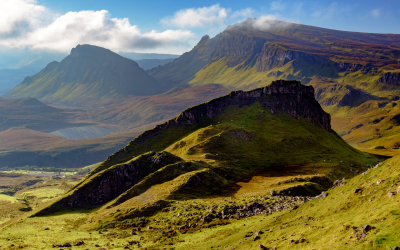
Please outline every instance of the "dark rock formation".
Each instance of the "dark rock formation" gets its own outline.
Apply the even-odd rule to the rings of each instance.
[[[184,125],[202,123],[212,119],[222,112],[227,106],[236,106],[240,107],[250,105],[256,102],[260,102],[263,107],[273,113],[282,112],[288,113],[295,118],[303,117],[310,122],[316,125],[331,131],[330,122],[330,115],[324,112],[314,97],[314,89],[310,86],[304,86],[298,81],[288,81],[280,80],[272,82],[270,86],[249,91],[235,91],[226,96],[218,98],[204,104],[199,105],[186,110],[175,119],[171,120],[166,123],[159,126],[159,127],[171,125]]]
[[[364,64],[350,63],[346,63],[342,62],[337,64],[340,71],[344,71],[351,72],[361,71],[365,73],[370,72],[375,68],[370,64]],[[374,69],[376,70],[376,68]]]
[[[83,207],[86,205],[93,205],[102,204],[116,197],[140,181],[149,174],[167,165],[172,164],[181,160],[180,158],[166,152],[157,153],[153,152],[140,156],[139,158],[127,164],[118,165],[114,168],[108,169],[99,178],[95,177],[90,181],[90,185],[87,185],[83,188],[78,189],[66,204],[70,207],[76,208],[79,207]]]
[[[394,115],[390,120],[397,126],[400,125],[400,114],[396,114],[398,115]]]
[[[57,206],[50,207],[57,210],[59,206],[63,209],[70,208],[77,208],[90,207],[105,203],[115,198],[143,179],[145,177],[150,174],[167,165],[181,161],[181,159],[167,152],[156,153],[154,152],[149,152],[126,164],[121,164],[106,170],[100,175],[94,176],[73,190],[71,194],[59,201]],[[39,212],[38,215],[47,213],[46,209]]]
[[[327,57],[288,49],[276,44],[265,43],[261,52],[257,59],[256,63],[256,67],[257,71],[261,72],[268,71],[274,68],[281,67],[289,62],[293,61],[293,65],[295,69],[301,71],[301,75],[306,76],[311,76],[315,75],[335,77],[339,69],[337,64],[333,62],[329,59]]]
[[[348,91],[346,94],[338,104],[339,108],[341,106],[345,106],[356,107],[367,101],[372,100],[382,100],[382,98],[375,96],[374,96],[363,91],[358,89],[356,89],[348,85],[346,85],[346,87]]]
[[[387,73],[382,74],[378,81],[380,83],[384,83],[389,85],[398,86],[400,85],[400,73],[387,72]]]

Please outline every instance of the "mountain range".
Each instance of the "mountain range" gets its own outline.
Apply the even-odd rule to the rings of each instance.
[[[0,222],[6,221],[0,235],[0,246],[34,248],[142,248],[151,249],[168,248],[309,249],[398,248],[400,185],[398,176],[399,156],[387,158],[398,153],[400,146],[400,65],[400,35],[347,32],[276,21],[262,25],[254,18],[228,28],[213,38],[206,36],[190,51],[162,65],[145,70],[135,62],[106,49],[90,45],[78,45],[63,61],[50,63],[39,73],[26,79],[0,101],[0,116],[5,117],[0,129],[0,165],[12,170],[29,162],[32,170],[75,171],[79,173],[62,179],[53,177],[0,187]],[[86,133],[109,129],[112,133],[100,138],[67,139],[56,135]],[[4,211],[13,210],[15,218],[7,217]],[[11,178],[9,173],[1,178]]]
[[[317,99],[324,109],[332,115],[332,127],[347,141],[358,148],[380,154],[394,155],[400,142],[396,118],[399,113],[398,105],[400,93],[396,87],[397,61],[399,35],[362,33],[338,31],[303,25],[279,22],[265,29],[254,26],[254,20],[250,19],[245,22],[228,27],[225,31],[213,38],[204,36],[193,49],[170,62],[147,71],[140,69],[137,64],[106,49],[88,45],[81,45],[74,49],[63,61],[51,63],[39,73],[26,79],[7,95],[11,97],[34,97],[47,104],[66,106],[71,105],[78,106],[85,112],[77,112],[73,117],[75,123],[95,124],[101,128],[106,127],[112,132],[123,133],[127,128],[132,129],[169,119],[178,114],[180,110],[226,93],[230,90],[253,88],[266,85],[272,80],[283,79],[296,79],[314,87]],[[127,136],[119,141],[129,140]],[[172,55],[164,55],[167,60]]]
[[[398,60],[400,52],[400,34],[377,34],[341,31],[283,22],[274,22],[266,27],[258,27],[254,18],[232,26],[213,38],[205,35],[193,49],[172,62],[149,71],[154,78],[176,84],[187,84],[194,86],[212,83],[232,89],[247,89],[262,86],[273,80],[284,79],[292,79],[301,80],[303,84],[312,85],[316,91],[316,97],[326,111],[332,115],[332,127],[341,134],[343,138],[360,149],[383,153],[373,149],[377,144],[388,149],[385,153],[392,154],[391,148],[396,148],[400,140],[397,128],[393,122],[398,112],[398,106],[400,65]],[[384,116],[379,108],[385,106]]]

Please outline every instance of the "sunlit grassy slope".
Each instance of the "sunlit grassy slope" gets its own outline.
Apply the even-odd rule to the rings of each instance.
[[[244,220],[233,222],[229,225],[218,227],[180,236],[181,243],[176,248],[187,248],[197,246],[206,249],[213,247],[221,248],[226,247],[238,249],[256,249],[260,244],[270,248],[289,249],[390,249],[399,245],[400,234],[399,209],[400,195],[397,191],[399,186],[400,158],[396,157],[386,161],[382,165],[371,169],[349,180],[342,186],[329,190],[326,198],[318,198],[306,203],[295,210],[288,212],[274,214],[270,216],[258,216]],[[246,239],[245,235],[249,233],[253,235],[260,230],[264,233],[259,235],[260,239],[255,241],[250,237]]]
[[[201,214],[231,206],[261,199],[257,198],[235,200],[231,197],[216,199],[200,199],[176,202],[171,205],[175,208],[144,217],[133,218],[123,225],[114,220],[115,228],[92,230],[83,225],[94,223],[96,218],[85,212],[78,212],[53,216],[29,218],[2,229],[0,236],[1,246],[20,245],[33,248],[49,248],[53,244],[76,243],[83,240],[86,248],[97,245],[114,249],[131,246],[129,242],[134,242],[135,247],[161,248],[169,246],[178,249],[194,248],[199,249],[221,248],[256,249],[261,245],[269,248],[286,249],[391,249],[399,245],[399,209],[400,195],[397,191],[399,185],[400,157],[395,157],[356,176],[343,182],[336,187],[328,190],[326,198],[316,198],[292,210],[286,210],[268,215],[259,215],[249,218],[214,221],[212,225],[206,225],[195,230],[181,232],[176,226],[180,227],[180,221],[190,221],[196,218],[193,213]],[[271,198],[262,198],[266,202],[272,202]],[[258,237],[253,241],[254,236],[259,230]],[[143,228],[139,232],[138,227]]]

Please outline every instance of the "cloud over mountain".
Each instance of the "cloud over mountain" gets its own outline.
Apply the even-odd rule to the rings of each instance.
[[[180,46],[188,46],[187,41],[195,35],[190,30],[175,29],[169,29],[162,31],[153,30],[149,32],[143,32],[135,25],[131,24],[127,18],[113,18],[107,10],[92,11],[92,10],[72,12],[68,12],[64,14],[58,14],[37,3],[35,0],[2,0],[0,3],[0,46],[12,48],[26,48],[59,51],[66,52],[79,43],[88,43],[106,47],[118,51],[128,51],[152,49],[156,49],[160,47],[167,48],[171,51]]]

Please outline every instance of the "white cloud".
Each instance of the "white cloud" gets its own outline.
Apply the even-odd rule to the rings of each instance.
[[[44,21],[42,16],[47,16],[47,9],[43,6],[36,4],[36,1],[32,0],[0,0],[0,37],[16,35],[19,31],[29,30],[39,25]]]
[[[204,27],[208,25],[215,25],[219,26],[224,25],[225,21],[228,16],[228,10],[219,6],[218,4],[207,7],[183,9],[176,12],[173,17],[165,18],[160,21],[165,25],[174,27],[185,28],[199,28]]]
[[[131,24],[127,18],[112,18],[107,10],[69,12],[62,15],[58,15],[45,8],[33,0],[0,0],[0,46],[12,48],[26,48],[66,52],[78,44],[92,44],[105,47],[117,51],[151,51],[181,53],[191,46],[189,39],[193,38],[194,34],[190,31],[180,29],[159,31],[141,32],[137,26]]]
[[[265,15],[257,18],[249,18],[242,22],[234,25],[232,27],[240,26],[259,30],[263,31],[267,31],[275,29],[284,29],[293,25],[293,23],[280,21],[278,19],[278,17],[274,15]],[[281,20],[283,20],[283,18],[279,18]]]
[[[372,17],[377,18],[379,18],[381,15],[381,10],[379,9],[374,9],[370,11],[372,12],[371,13]]]

